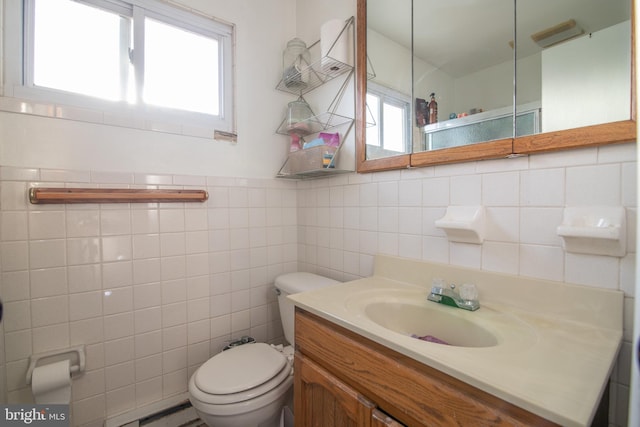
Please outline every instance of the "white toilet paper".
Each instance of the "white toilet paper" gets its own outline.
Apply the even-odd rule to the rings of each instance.
[[[33,370],[32,383],[32,392],[36,404],[69,404],[71,396],[70,360],[61,361],[37,367]]]
[[[352,32],[348,27],[340,34],[346,24],[345,20],[339,19],[334,19],[324,23],[321,27],[321,35],[320,39],[321,49],[321,54],[323,58],[327,56],[335,60],[339,61],[348,65],[353,66],[352,43]]]

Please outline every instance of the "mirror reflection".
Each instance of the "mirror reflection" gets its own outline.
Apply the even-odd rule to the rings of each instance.
[[[367,104],[366,159],[377,159],[411,152],[412,130],[412,54],[411,50],[412,0],[369,0],[367,22],[367,53],[369,61],[369,73],[371,77],[367,83],[366,106]]]
[[[550,132],[630,119],[631,65],[631,0],[517,0],[517,87],[516,104],[519,112],[532,103],[539,105],[541,114],[538,132]],[[526,135],[533,132],[518,129],[518,135]]]
[[[430,99],[433,92],[438,106],[438,121],[428,120],[426,125],[417,129],[413,147],[415,151],[431,150],[512,137],[514,51],[508,43],[513,37],[513,0],[484,0],[480,1],[458,0],[444,2],[436,0],[413,0],[414,17],[413,47],[414,61],[414,96],[418,99],[417,106],[423,98]]]
[[[367,127],[367,159],[453,147],[630,119],[631,47],[630,0],[449,0],[445,2],[437,0],[367,0],[367,55],[376,77],[367,81],[368,122],[376,123]],[[437,119],[432,114],[437,104]]]

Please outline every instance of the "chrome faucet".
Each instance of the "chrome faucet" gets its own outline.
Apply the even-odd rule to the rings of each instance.
[[[456,291],[454,283],[447,288],[445,283],[440,279],[434,279],[431,291],[427,298],[430,302],[431,301],[471,311],[477,310],[480,306],[477,296],[477,291],[474,285],[465,284],[461,286],[461,292]]]

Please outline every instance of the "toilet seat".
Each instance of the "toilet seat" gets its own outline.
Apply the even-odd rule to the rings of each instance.
[[[216,355],[203,364],[194,374],[193,383],[196,389],[194,395],[200,402],[216,405],[226,405],[245,401],[253,399],[274,389],[291,375],[292,368],[284,354],[265,343],[241,345]]]

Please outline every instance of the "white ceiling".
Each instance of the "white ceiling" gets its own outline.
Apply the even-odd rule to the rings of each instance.
[[[513,59],[513,52],[508,42],[514,39],[513,32],[514,9],[512,0],[414,0],[414,52],[420,58],[453,76],[457,77]],[[526,57],[542,49],[530,40],[530,35],[573,18],[586,34],[630,19],[630,0],[517,0],[517,29],[518,57]],[[411,17],[411,0],[367,0],[367,26],[396,42],[410,47]]]

